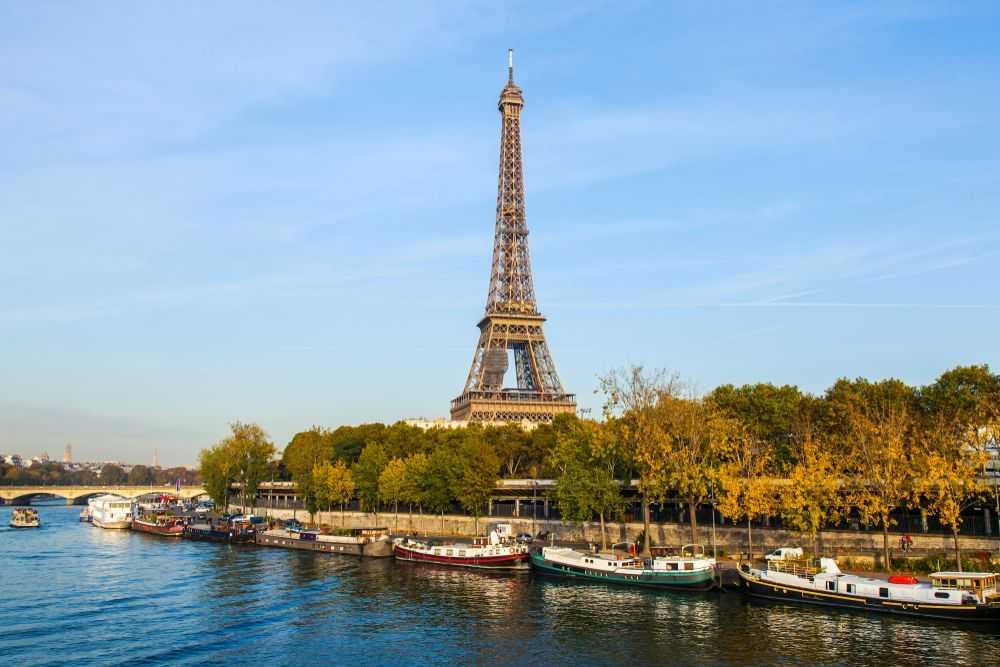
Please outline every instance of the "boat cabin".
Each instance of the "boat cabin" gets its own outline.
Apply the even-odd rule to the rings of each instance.
[[[1000,604],[1000,595],[997,591],[997,575],[993,573],[936,572],[930,575],[931,583],[934,588],[941,591],[955,590],[972,594],[981,603],[987,603]]]

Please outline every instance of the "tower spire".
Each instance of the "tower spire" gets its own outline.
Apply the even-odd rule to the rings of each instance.
[[[513,49],[508,49],[508,82],[501,92],[498,104],[501,120],[500,152],[495,231],[491,276],[484,317],[479,323],[480,335],[463,394],[452,401],[451,416],[456,420],[521,422],[526,420],[534,422],[549,421],[558,413],[575,413],[575,397],[563,390],[541,326],[546,319],[539,312],[534,291],[528,246],[528,231],[526,219],[521,146],[520,117],[524,102],[521,90],[513,81]],[[505,388],[504,384],[511,356],[516,373],[516,388]]]

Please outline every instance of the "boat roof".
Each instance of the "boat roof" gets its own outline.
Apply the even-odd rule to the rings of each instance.
[[[977,578],[975,579],[997,576],[997,573],[987,572],[965,572],[943,571],[930,574],[929,576],[935,578]]]

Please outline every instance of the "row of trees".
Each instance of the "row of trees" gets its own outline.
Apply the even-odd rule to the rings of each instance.
[[[158,468],[142,465],[135,465],[127,472],[122,467],[112,463],[105,464],[98,470],[85,469],[81,470],[67,470],[63,464],[56,462],[49,462],[25,467],[0,464],[0,484],[19,486],[51,486],[55,485],[76,486],[92,486],[101,484],[160,485],[174,484],[178,479],[184,485],[200,484],[201,480],[197,472],[183,467],[165,468]]]
[[[815,541],[819,530],[849,518],[882,530],[885,563],[894,511],[914,507],[934,515],[953,532],[956,554],[960,561],[958,533],[964,510],[990,492],[983,477],[1000,429],[1000,378],[983,365],[953,368],[929,386],[911,387],[900,381],[840,380],[818,397],[791,387],[766,384],[719,387],[702,396],[672,374],[635,367],[612,372],[600,379],[605,401],[602,421],[563,416],[528,433],[515,426],[424,430],[402,424],[310,429],[294,436],[277,463],[267,463],[274,450],[259,426],[234,424],[232,436],[202,453],[202,474],[210,494],[225,503],[232,482],[242,482],[243,493],[252,498],[265,475],[290,475],[310,510],[341,508],[356,497],[364,510],[377,512],[388,506],[397,516],[400,505],[443,514],[456,502],[477,519],[485,512],[498,477],[555,477],[555,500],[563,517],[570,520],[618,519],[625,505],[621,484],[636,478],[643,500],[644,535],[649,535],[649,505],[680,501],[686,505],[692,541],[698,542],[697,506],[711,501],[723,516],[746,524],[748,545],[752,548],[752,522],[771,515]]]
[[[612,433],[605,438],[617,443],[618,463],[635,474],[646,505],[678,496],[687,503],[693,541],[697,541],[696,506],[714,497],[723,516],[747,523],[748,543],[752,545],[751,522],[759,517],[776,516],[813,539],[822,528],[849,515],[883,532],[883,561],[889,563],[889,532],[895,510],[915,507],[934,515],[953,532],[956,560],[960,563],[959,530],[964,509],[988,495],[987,464],[1000,436],[1000,378],[983,365],[951,369],[927,387],[911,387],[898,380],[839,380],[819,398],[806,395],[793,388],[761,385],[738,388],[725,386],[699,397],[687,385],[661,372],[645,373],[638,367],[608,374],[602,381],[606,397],[604,427]],[[596,445],[589,454],[595,463],[606,458],[606,447]]]

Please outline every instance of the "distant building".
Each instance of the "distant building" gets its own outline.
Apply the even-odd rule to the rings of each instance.
[[[72,463],[72,448],[71,444],[67,443],[64,449],[63,456],[63,463]]]

